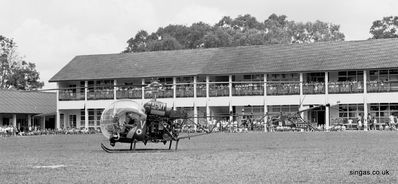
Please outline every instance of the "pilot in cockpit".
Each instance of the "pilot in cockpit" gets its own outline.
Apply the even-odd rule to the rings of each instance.
[[[127,112],[126,115],[126,121],[124,125],[125,129],[125,133],[126,133],[128,138],[132,138],[133,135],[137,128],[138,124],[138,120],[135,114],[131,112]]]

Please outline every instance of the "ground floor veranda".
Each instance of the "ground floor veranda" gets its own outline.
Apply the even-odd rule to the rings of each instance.
[[[0,113],[0,127],[6,128],[7,127],[14,127],[19,131],[29,131],[29,129],[34,130],[55,129],[56,127],[56,118],[55,114],[44,114],[40,115],[34,114],[12,113]]]
[[[281,114],[293,114],[302,111],[299,115],[306,121],[316,126],[326,129],[339,125],[345,125],[345,128],[352,129],[364,130],[364,124],[369,125],[366,129],[383,129],[390,124],[392,116],[394,122],[397,122],[398,110],[398,103],[352,103],[348,104],[330,104],[326,105],[312,104],[300,105],[296,104],[286,105],[247,105],[235,106],[231,105],[223,106],[207,106],[177,107],[173,106],[174,109],[182,109],[188,112],[189,117],[199,117],[197,118],[191,118],[197,121],[211,122],[215,121],[234,122],[241,124],[241,122],[250,118],[259,120],[259,123],[264,123],[269,116],[277,116]],[[75,128],[80,129],[84,128],[97,129],[100,127],[100,120],[102,112],[104,108],[96,107],[98,108],[74,109],[59,109],[59,123],[55,126],[60,129],[66,129]]]

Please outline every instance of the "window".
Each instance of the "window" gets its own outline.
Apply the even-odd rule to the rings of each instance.
[[[96,118],[96,124],[95,122],[96,126],[100,126],[101,114],[102,116],[103,109],[97,109],[96,112],[97,113]]]
[[[158,78],[159,82],[162,83],[169,84],[173,84],[173,78],[171,77],[167,77],[163,78]],[[150,83],[153,81],[149,80],[148,81]],[[146,79],[145,82],[147,82],[147,81]]]
[[[188,76],[186,77],[176,77],[176,83],[193,83],[194,79],[194,77],[192,76]]]
[[[267,81],[298,81],[300,80],[299,75],[298,73],[289,73],[285,74],[268,74],[267,77]]]
[[[373,103],[371,104],[370,105],[370,109],[369,113],[374,117],[375,117],[378,122],[380,123],[384,123],[389,121],[388,118],[390,114],[392,114],[396,116],[398,115],[398,104],[394,103],[388,104],[390,103]]]
[[[62,129],[66,128],[64,125],[64,114],[60,114],[60,128]]]
[[[339,107],[339,117],[343,118],[354,119],[361,115],[363,116],[364,110],[363,112],[364,107],[363,104],[340,104]]]
[[[398,69],[391,69],[389,70],[373,70],[369,71],[369,80],[372,81],[398,81]]]
[[[291,112],[297,112],[299,109],[299,105],[273,105],[271,106],[267,106],[268,110],[268,112],[273,113],[288,112],[288,113]]]
[[[83,109],[81,109],[80,114],[81,117],[80,122],[80,127],[85,127],[85,110]]]
[[[76,128],[76,124],[77,126],[76,121],[76,115],[69,115],[69,124],[71,128]]]
[[[348,81],[363,81],[363,71],[341,71],[339,72],[338,73],[338,80],[339,82]]]
[[[210,76],[209,78],[209,82],[229,82],[229,76]]]
[[[88,125],[89,127],[93,127],[95,124],[95,123],[94,119],[95,121],[94,116],[94,109],[89,109],[88,112]]]

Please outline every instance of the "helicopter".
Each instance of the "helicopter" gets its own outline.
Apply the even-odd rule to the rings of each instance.
[[[130,144],[130,149],[115,149],[106,147],[102,142],[100,147],[105,151],[110,153],[117,152],[128,152],[135,151],[137,141],[138,142],[143,142],[145,146],[148,142],[155,143],[161,143],[165,144],[169,141],[169,151],[171,148],[173,140],[175,143],[175,150],[178,149],[179,140],[207,134],[212,133],[215,127],[211,129],[203,126],[199,123],[195,123],[184,110],[175,110],[163,102],[157,101],[156,96],[157,92],[161,90],[162,86],[159,82],[155,81],[146,87],[154,93],[153,99],[141,105],[131,100],[119,100],[112,103],[109,107],[105,108],[101,116],[100,124],[101,132],[109,141],[110,146],[114,147],[116,143],[126,143]],[[182,129],[188,125],[195,125],[202,133],[190,134],[181,137]]]

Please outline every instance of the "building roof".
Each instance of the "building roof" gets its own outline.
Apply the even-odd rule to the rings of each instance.
[[[49,80],[51,82],[77,80],[112,79],[131,78],[157,77],[220,74],[268,73],[329,71],[344,70],[376,69],[383,68],[394,68],[398,67],[398,39],[372,39],[374,40],[329,42],[321,42],[306,44],[292,44],[245,46],[207,49],[180,50],[149,52],[77,56]]]
[[[40,92],[20,91],[16,90],[12,90],[0,89],[0,113],[12,113],[35,114],[48,114],[56,112],[56,93]]]

